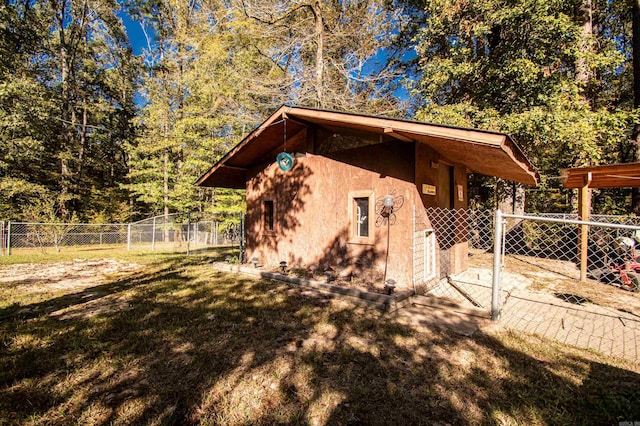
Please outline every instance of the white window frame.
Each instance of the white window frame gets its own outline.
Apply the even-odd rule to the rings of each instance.
[[[373,244],[374,240],[374,204],[375,202],[374,191],[370,190],[361,190],[357,191],[350,191],[348,197],[349,233],[349,243],[362,244]],[[363,215],[360,211],[355,200],[358,198],[368,198],[369,207],[366,216],[368,216],[368,236],[359,236],[360,227],[358,222]]]

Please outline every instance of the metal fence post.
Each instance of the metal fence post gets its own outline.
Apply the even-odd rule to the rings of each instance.
[[[155,242],[156,224],[156,218],[154,215],[153,219],[152,232],[152,248],[151,246],[152,251],[155,251]]]
[[[7,243],[6,241],[7,247],[7,255],[11,255],[11,221],[8,222],[7,237]]]
[[[492,292],[491,305],[491,316],[493,321],[499,320],[501,312],[500,311],[500,272],[502,247],[501,249],[502,241],[502,213],[498,208],[495,212],[494,240],[493,261]]]
[[[131,241],[131,223],[129,223],[127,227],[127,251],[130,251]]]
[[[415,251],[416,219],[416,206],[417,205],[413,204],[412,215],[412,224],[411,245],[410,249],[411,255],[411,271],[412,271],[411,275],[413,288],[415,297],[417,294],[416,279],[415,256]]]
[[[244,263],[244,242],[245,238],[244,231],[244,215],[243,213],[239,213],[240,218],[239,229],[239,261],[240,263]]]
[[[190,217],[190,213],[191,212],[187,213],[187,233],[186,237],[187,241],[187,245],[186,252],[187,256],[190,255],[190,224],[191,226]]]

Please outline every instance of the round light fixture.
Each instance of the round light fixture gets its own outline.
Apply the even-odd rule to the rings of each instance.
[[[277,155],[276,159],[279,167],[282,171],[289,171],[293,167],[294,161],[293,157],[288,153],[286,152],[282,152]]]

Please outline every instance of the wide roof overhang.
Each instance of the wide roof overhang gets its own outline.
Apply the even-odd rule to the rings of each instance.
[[[584,187],[593,188],[635,188],[640,187],[640,163],[627,163],[620,164],[586,167],[565,169],[560,172],[565,188],[580,188]]]
[[[422,143],[436,151],[446,160],[465,165],[469,171],[531,185],[537,185],[538,175],[534,168],[511,138],[505,134],[475,129],[460,128],[419,122],[289,106],[281,107],[230,151],[195,183],[200,186],[233,188],[240,189],[245,188],[248,170],[258,165],[274,162],[277,154],[285,149],[289,152],[307,152],[306,131],[314,127],[331,134],[337,133],[369,139],[377,138],[381,140],[395,139],[400,141]]]

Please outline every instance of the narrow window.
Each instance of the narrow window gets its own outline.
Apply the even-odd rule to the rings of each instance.
[[[263,204],[264,210],[263,208],[264,214],[264,226],[265,230],[270,231],[274,231],[274,202],[271,200],[266,200]]]
[[[355,217],[356,237],[369,237],[369,197],[359,197],[354,199],[355,205]]]

